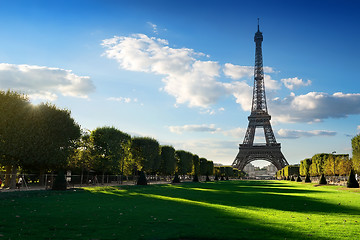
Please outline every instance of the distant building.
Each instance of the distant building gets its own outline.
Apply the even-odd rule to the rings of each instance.
[[[258,167],[256,167],[250,163],[244,167],[244,171],[247,173],[247,177],[252,178],[270,178],[274,177],[277,171],[277,168],[272,164],[269,165],[261,169]]]

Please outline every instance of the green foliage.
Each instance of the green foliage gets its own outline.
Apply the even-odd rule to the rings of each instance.
[[[207,163],[207,159],[205,158],[200,158],[200,175],[204,176],[206,175],[208,170],[207,167],[208,167]]]
[[[359,188],[359,184],[355,177],[355,173],[353,169],[350,172],[349,177],[347,183],[347,187],[350,188]]]
[[[232,177],[233,177],[234,173],[233,168],[230,166],[224,166],[224,173],[227,178]]]
[[[360,173],[360,134],[358,134],[358,135],[353,138],[352,138],[351,142],[352,146],[352,162],[353,168],[359,175]]]
[[[92,144],[92,153],[93,163],[92,165],[95,170],[100,172],[103,174],[106,172],[115,173],[119,173],[120,169],[124,163],[125,159],[125,152],[124,145],[130,140],[131,136],[119,130],[114,127],[103,127],[97,128],[91,132],[90,136],[90,140]]]
[[[322,184],[326,185],[327,183],[326,179],[324,175],[325,174],[322,174],[320,179],[319,184]]]
[[[193,162],[193,154],[189,152],[182,150],[177,150],[175,153],[178,159],[178,171],[180,175],[184,175],[189,174],[192,172]]]
[[[147,137],[134,137],[131,142],[131,150],[134,160],[139,163],[140,169],[141,170],[148,172],[154,172],[154,173],[158,171],[160,166],[160,146],[157,140]]]
[[[60,170],[57,175],[54,181],[52,186],[52,190],[54,190],[65,191],[67,188],[67,184],[65,176],[64,171],[62,171]]]
[[[36,171],[43,172],[49,170],[54,170],[61,169],[66,167],[68,158],[74,150],[76,141],[80,136],[80,126],[71,117],[70,111],[63,109],[59,109],[54,105],[49,104],[31,105],[26,96],[15,92],[8,91],[6,92],[0,91],[0,134],[1,138],[0,145],[0,164],[12,166],[13,174],[16,174],[17,166],[21,166],[22,170],[35,172]]]
[[[288,177],[289,176],[295,175],[299,175],[299,166],[289,165],[287,167],[286,165],[283,169],[283,172],[284,176]]]
[[[164,175],[171,175],[175,173],[176,168],[176,164],[175,149],[171,146],[161,146],[161,154],[160,159],[161,157],[160,169],[160,173]]]
[[[139,179],[138,177],[137,185],[147,185],[147,181],[146,176],[144,171],[141,171],[140,174]]]
[[[198,175],[200,175],[200,160],[198,155],[193,155],[193,174],[197,176]]]
[[[0,164],[4,166],[7,165],[21,165],[22,161],[26,157],[27,153],[27,149],[26,145],[29,143],[32,136],[29,136],[29,131],[27,130],[28,118],[31,107],[28,98],[24,95],[16,92],[10,91],[5,92],[0,90],[0,137],[1,135],[0,144]]]
[[[299,174],[302,176],[306,176],[307,175],[310,173],[310,168],[312,161],[310,158],[306,158],[308,159],[305,159],[301,161],[300,162]]]

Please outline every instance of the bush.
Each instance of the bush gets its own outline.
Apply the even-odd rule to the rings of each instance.
[[[310,175],[306,175],[305,182],[306,183],[311,183]]]
[[[180,183],[180,179],[177,173],[175,173],[175,176],[172,182],[173,183]]]
[[[326,179],[324,175],[325,174],[322,174],[320,179],[319,184],[321,184],[326,185],[327,183]]]
[[[65,191],[67,188],[67,184],[64,172],[63,171],[59,171],[53,183],[52,190],[56,190]]]
[[[196,173],[193,179],[193,182],[199,182],[199,179],[197,174]]]
[[[296,180],[298,182],[302,182],[302,180],[300,176],[298,176]]]
[[[295,181],[295,180],[294,176],[291,176],[291,181]]]
[[[353,168],[350,172],[350,173],[347,183],[347,187],[350,188],[359,188],[359,184],[356,179],[355,176],[355,175]]]
[[[147,185],[147,182],[146,177],[144,171],[141,171],[140,174],[139,178],[137,182],[137,185]]]

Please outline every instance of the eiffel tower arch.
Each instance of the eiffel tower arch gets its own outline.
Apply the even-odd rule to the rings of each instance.
[[[232,165],[242,171],[246,165],[251,162],[257,160],[265,160],[275,165],[278,170],[279,170],[288,165],[288,163],[281,151],[281,144],[277,142],[270,123],[271,117],[268,112],[265,93],[264,76],[263,68],[262,47],[263,36],[259,29],[259,22],[258,25],[258,30],[255,34],[254,41],[256,45],[255,58],[254,79],[254,83],[252,103],[251,113],[248,119],[249,121],[243,144],[239,144],[239,151]],[[263,128],[266,143],[262,144],[254,144],[255,132],[257,128]]]

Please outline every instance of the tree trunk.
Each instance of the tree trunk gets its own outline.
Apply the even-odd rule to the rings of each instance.
[[[80,186],[83,184],[83,173],[84,169],[83,167],[81,173]]]
[[[105,172],[103,170],[102,177],[102,184],[101,182],[102,186],[104,184]]]
[[[8,188],[10,186],[11,174],[11,169],[12,171],[11,165],[7,165],[9,166],[5,166],[5,171],[6,169],[4,183],[4,188]]]
[[[10,189],[15,189],[16,187],[16,180],[17,170],[17,166],[15,165],[13,166],[12,167],[11,176],[10,185]]]
[[[40,170],[39,175],[39,185],[41,186],[45,186],[44,170]]]

